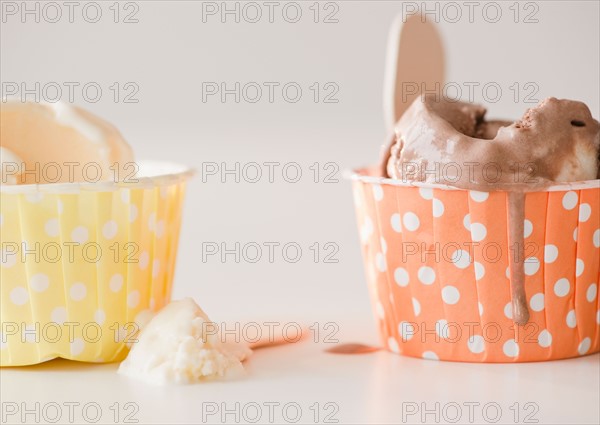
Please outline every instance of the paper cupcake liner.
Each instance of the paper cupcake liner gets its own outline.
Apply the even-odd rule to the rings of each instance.
[[[366,169],[353,176],[353,188],[360,236],[368,284],[383,343],[391,351],[410,356],[439,360],[475,362],[516,362],[539,361],[574,357],[598,352],[600,343],[600,309],[598,297],[600,250],[600,182],[596,180],[576,185],[563,185],[526,195],[524,234],[525,259],[525,289],[531,316],[527,325],[520,327],[513,324],[509,273],[514,253],[508,243],[507,195],[504,191],[488,193],[455,189],[439,185],[411,185],[387,179],[368,177]]]
[[[159,309],[169,301],[175,264],[186,180],[193,172],[180,166],[150,162],[140,162],[140,177],[137,183],[117,184],[112,183],[3,186],[1,196],[1,230],[2,256],[0,260],[1,293],[0,366],[31,365],[58,357],[87,362],[111,362],[123,358],[138,326],[148,312]]]

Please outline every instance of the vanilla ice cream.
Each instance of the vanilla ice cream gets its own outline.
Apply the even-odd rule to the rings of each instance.
[[[6,148],[0,147],[0,161],[1,177],[0,184],[17,184],[21,171],[21,164],[24,162],[15,154],[10,150]]]
[[[0,146],[20,158],[24,164],[18,172],[10,170],[13,184],[34,183],[38,184],[51,183],[113,181],[122,181],[135,175],[136,170],[132,151],[117,129],[109,123],[82,109],[62,102],[52,103],[40,103],[11,101],[0,105]]]
[[[119,373],[134,378],[153,384],[160,385],[168,383],[186,384],[213,378],[239,376],[244,370],[241,362],[252,353],[247,346],[240,344],[234,346],[223,344],[217,331],[216,324],[210,321],[202,309],[190,297],[182,300],[172,302],[158,312],[142,330],[125,361],[119,366]]]

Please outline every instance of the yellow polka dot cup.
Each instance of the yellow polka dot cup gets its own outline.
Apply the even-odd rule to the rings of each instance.
[[[554,186],[544,191],[527,193],[525,202],[524,245],[525,290],[531,319],[524,327],[513,324],[510,284],[510,260],[514,252],[508,242],[507,192],[477,192],[458,189],[443,185],[413,184],[377,177],[368,170],[360,170],[352,176],[355,204],[367,279],[380,334],[384,345],[392,352],[425,359],[472,362],[526,362],[569,358],[598,352],[600,348],[600,310],[598,293],[600,252],[600,180]]]
[[[135,334],[149,312],[160,308],[169,301],[175,266],[183,201],[186,182],[193,172],[190,168],[173,164],[140,160],[138,176],[129,182],[63,183],[36,185],[2,185],[0,211],[1,237],[0,280],[0,362],[1,366],[31,365],[58,357],[87,362],[108,362],[121,360],[126,354],[128,345],[135,342]]]

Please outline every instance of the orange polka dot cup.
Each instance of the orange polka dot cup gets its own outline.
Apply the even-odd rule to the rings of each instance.
[[[600,348],[600,309],[598,293],[600,252],[600,180],[557,185],[542,191],[527,193],[525,198],[524,249],[525,289],[530,315],[527,325],[519,326],[513,322],[510,283],[510,269],[516,250],[508,243],[507,192],[476,192],[439,185],[409,183],[378,177],[369,170],[359,170],[352,178],[358,224],[368,284],[383,343],[390,351],[410,356],[436,360],[475,362],[526,362],[569,358],[598,352]]]
[[[1,185],[0,221],[1,231],[0,270],[0,366],[31,365],[59,357],[86,362],[108,362],[121,360],[127,354],[127,345],[134,342],[139,325],[147,319],[151,311],[159,309],[170,300],[186,181],[193,173],[192,169],[172,164],[146,161],[139,163],[138,177],[127,182],[70,183],[11,185]]]

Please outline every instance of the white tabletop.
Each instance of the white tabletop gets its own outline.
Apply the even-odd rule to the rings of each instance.
[[[383,351],[359,355],[337,355],[324,352],[332,345],[322,342],[316,345],[310,336],[297,344],[257,350],[246,364],[247,376],[234,380],[208,382],[190,385],[153,387],[117,374],[117,364],[91,365],[58,360],[37,366],[22,368],[5,368],[0,371],[3,423],[36,423],[36,411],[42,424],[61,413],[60,423],[68,423],[70,405],[75,423],[84,423],[100,414],[99,423],[126,423],[126,414],[142,423],[250,423],[260,414],[259,423],[276,423],[292,423],[299,414],[298,423],[394,423],[443,423],[452,421],[459,415],[458,423],[474,423],[491,423],[498,416],[498,423],[599,423],[600,356],[596,355],[570,360],[527,364],[473,364],[430,361],[405,357]],[[376,344],[376,335],[371,327],[359,324],[370,321],[368,317],[350,319],[340,322],[344,329],[352,328],[356,338],[348,340],[340,333],[340,341]],[[25,418],[20,417],[24,410],[30,411]]]

